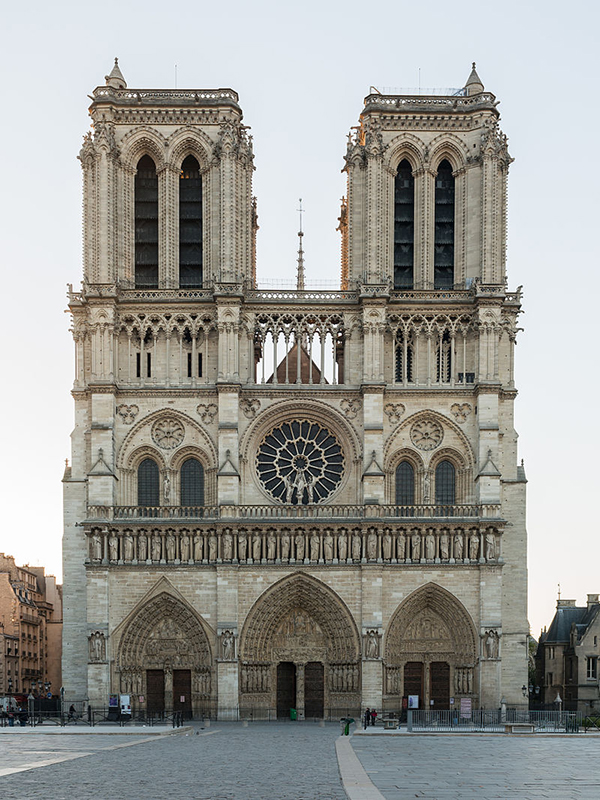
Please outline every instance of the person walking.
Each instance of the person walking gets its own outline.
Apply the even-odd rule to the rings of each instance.
[[[365,730],[366,730],[371,720],[371,714],[370,709],[368,706],[365,711],[364,718],[364,724],[363,726]]]

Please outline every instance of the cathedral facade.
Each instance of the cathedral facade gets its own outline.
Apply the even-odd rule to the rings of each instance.
[[[465,87],[452,94],[369,94],[346,146],[347,193],[338,222],[342,243],[340,288],[331,292],[306,289],[300,256],[296,289],[261,290],[256,279],[257,210],[252,193],[253,152],[236,91],[220,90],[131,90],[116,63],[105,84],[94,90],[90,111],[93,127],[83,143],[84,276],[81,290],[68,292],[75,348],[73,458],[65,473],[63,681],[67,698],[106,707],[109,694],[130,693],[134,709],[151,712],[174,709],[223,717],[287,715],[293,707],[301,718],[354,713],[367,706],[394,712],[415,696],[421,708],[445,709],[467,698],[475,708],[525,704],[521,687],[527,682],[525,475],[518,461],[512,410],[516,395],[513,359],[521,292],[508,291],[505,268],[508,149],[498,123],[497,102],[473,70]]]

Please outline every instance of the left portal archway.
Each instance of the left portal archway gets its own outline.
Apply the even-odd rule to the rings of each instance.
[[[167,592],[160,592],[132,614],[126,625],[119,644],[113,685],[121,692],[131,695],[134,706],[152,713],[174,710],[181,710],[188,714],[202,712],[210,701],[212,681],[212,660],[210,644],[204,624],[199,616],[183,602]]]
[[[344,714],[360,706],[360,648],[358,631],[349,611],[339,596],[315,578],[299,573],[281,580],[262,595],[250,611],[242,632],[240,644],[240,708],[251,710],[255,719],[263,712],[277,711],[278,716],[288,715],[290,708],[295,708],[301,718],[306,715],[318,717],[341,710]]]

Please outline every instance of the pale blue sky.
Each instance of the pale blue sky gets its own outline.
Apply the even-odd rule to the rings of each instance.
[[[259,204],[258,275],[271,278],[293,273],[295,265],[298,197],[303,196],[307,278],[339,277],[339,234],[335,231],[344,182],[340,172],[348,128],[355,124],[370,85],[408,87],[421,87],[463,86],[474,59],[486,88],[496,94],[513,157],[509,188],[509,286],[524,285],[523,332],[517,348],[517,426],[529,481],[530,620],[534,636],[552,617],[559,581],[564,595],[584,602],[586,592],[600,592],[598,522],[593,505],[598,434],[598,232],[599,203],[593,147],[598,135],[598,6],[592,2],[406,3],[306,2],[292,5],[266,2],[216,4],[143,2],[90,4],[35,1],[22,7],[13,4],[3,11],[1,151],[4,155],[0,194],[0,232],[4,319],[2,414],[5,428],[1,478],[3,518],[0,549],[59,574],[62,518],[61,480],[72,424],[73,350],[65,310],[65,284],[81,279],[81,175],[76,156],[88,124],[88,92],[103,82],[116,54],[130,87],[172,87],[176,63],[179,87],[236,89],[255,140],[255,191]]]

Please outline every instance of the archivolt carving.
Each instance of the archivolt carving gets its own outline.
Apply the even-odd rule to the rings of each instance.
[[[180,600],[166,592],[161,592],[132,614],[121,638],[117,656],[117,667],[121,669],[139,668],[150,669],[154,668],[161,669],[166,666],[175,667],[195,668],[210,665],[212,661],[209,639],[200,617]]]
[[[159,136],[153,128],[148,128],[141,126],[128,133],[123,139],[122,144],[122,162],[131,169],[136,170],[138,162],[143,155],[148,154],[154,161],[158,172],[166,166],[164,155],[166,143],[163,137]]]
[[[442,656],[456,664],[473,664],[477,656],[477,637],[470,615],[460,601],[449,592],[436,584],[430,583],[411,594],[398,608],[391,619],[385,641],[385,653],[386,663],[394,665],[416,658],[433,656],[438,657]]]
[[[333,591],[311,576],[299,573],[283,579],[260,596],[249,613],[241,636],[240,655],[243,660],[253,662],[275,659],[280,661],[287,643],[293,648],[302,647],[302,635],[310,640],[310,647],[318,646],[322,651],[318,656],[330,662],[345,663],[356,662],[360,656],[360,642],[357,628],[345,604]],[[294,635],[290,636],[289,632],[293,627]]]
[[[205,133],[195,128],[187,128],[176,131],[169,139],[169,146],[171,151],[169,157],[169,162],[174,169],[179,170],[183,161],[188,155],[192,155],[198,160],[201,170],[207,169],[209,165],[210,157],[213,147],[213,143]]]
[[[389,143],[385,153],[385,162],[387,167],[391,170],[397,170],[398,164],[405,158],[410,162],[413,171],[423,168],[424,156],[424,149],[423,142],[417,137],[409,133],[403,132]]]
[[[445,132],[434,138],[428,147],[430,165],[432,169],[436,170],[443,159],[448,159],[452,166],[455,172],[465,166],[468,154],[466,146],[461,139],[449,132]]]

